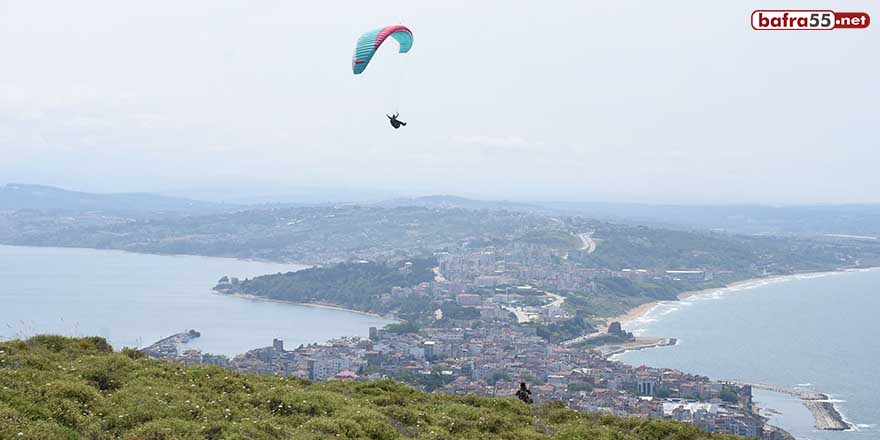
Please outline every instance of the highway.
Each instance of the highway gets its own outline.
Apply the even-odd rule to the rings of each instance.
[[[596,242],[591,237],[594,231],[589,231],[591,232],[581,233],[577,234],[578,238],[582,241],[582,245],[581,250],[585,250],[589,253],[593,253],[596,248]]]

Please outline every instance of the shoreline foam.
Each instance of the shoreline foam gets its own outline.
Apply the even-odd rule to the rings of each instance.
[[[653,312],[660,306],[681,304],[685,300],[703,297],[719,297],[742,291],[764,286],[770,284],[806,279],[810,279],[836,275],[852,272],[872,271],[880,268],[866,268],[844,269],[831,271],[809,272],[781,275],[774,275],[747,279],[734,282],[724,286],[683,292],[678,294],[676,300],[660,300],[648,302],[635,307],[619,315],[604,319],[606,325],[616,321],[626,324],[651,317]]]
[[[625,326],[640,320],[655,320],[654,313],[660,307],[680,304],[687,299],[714,298],[720,298],[738,292],[777,283],[839,275],[852,272],[866,272],[880,270],[880,266],[868,268],[855,268],[818,272],[808,272],[748,279],[732,283],[723,287],[714,288],[683,292],[677,296],[676,300],[655,301],[643,304],[620,315],[610,318],[608,322],[618,320]],[[814,417],[817,429],[833,431],[859,431],[859,424],[848,419],[839,404],[845,402],[833,398],[831,394],[821,393],[824,399],[801,399],[804,405]],[[612,360],[619,360],[622,355],[633,350],[621,350],[607,357]],[[773,408],[764,407],[765,411]],[[655,347],[642,347],[642,349]],[[666,345],[657,345],[661,347]]]

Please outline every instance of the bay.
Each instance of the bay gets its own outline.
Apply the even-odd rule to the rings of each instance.
[[[191,329],[199,330],[202,336],[186,346],[207,352],[231,356],[254,348],[270,346],[273,338],[283,339],[287,348],[344,336],[367,336],[369,326],[381,327],[393,321],[378,316],[327,308],[214,294],[211,289],[221,276],[250,277],[264,274],[299,270],[307,266],[209,257],[152,255],[93,249],[0,246],[0,339],[12,339],[47,333],[71,336],[103,336],[116,348],[145,346],[172,334]]]
[[[787,430],[800,439],[837,440],[880,439],[880,381],[875,380],[880,367],[880,314],[880,270],[866,270],[796,276],[773,280],[762,280],[692,296],[682,301],[660,303],[645,315],[623,325],[636,334],[679,338],[678,345],[621,354],[616,359],[630,364],[674,368],[689,372],[707,375],[714,379],[737,379],[780,386],[813,390],[830,395],[846,420],[855,426],[855,430],[839,432],[816,430],[809,412],[797,399],[776,393],[756,390],[755,397],[761,406],[772,408],[782,413],[771,417],[771,422]]]

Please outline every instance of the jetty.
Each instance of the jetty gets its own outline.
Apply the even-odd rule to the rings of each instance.
[[[162,339],[147,347],[140,350],[142,353],[155,358],[162,358],[170,355],[174,355],[178,354],[179,346],[199,337],[200,333],[195,330],[191,329],[185,332],[178,333]]]
[[[752,388],[775,392],[790,395],[799,398],[805,406],[812,414],[815,420],[815,428],[822,430],[833,430],[838,431],[847,430],[853,428],[843,418],[834,406],[827,395],[822,393],[806,390],[789,388],[772,385],[736,380],[729,380],[728,383],[740,386],[751,386]]]
[[[606,358],[618,354],[630,351],[634,351],[657,347],[676,345],[677,341],[675,338],[636,337],[631,341],[620,343],[615,343],[599,346],[593,349]]]

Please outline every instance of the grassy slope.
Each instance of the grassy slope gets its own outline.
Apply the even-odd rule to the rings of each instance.
[[[578,413],[553,404],[528,406],[510,398],[483,398],[422,393],[394,382],[345,383],[341,382],[309,383],[300,379],[238,374],[215,367],[187,367],[136,356],[137,352],[114,352],[102,338],[73,339],[54,336],[39,336],[29,340],[0,343],[0,439],[255,439],[293,439],[348,438],[383,439],[412,438],[437,439],[671,439],[724,438],[706,434],[685,424],[661,420],[624,419]]]

